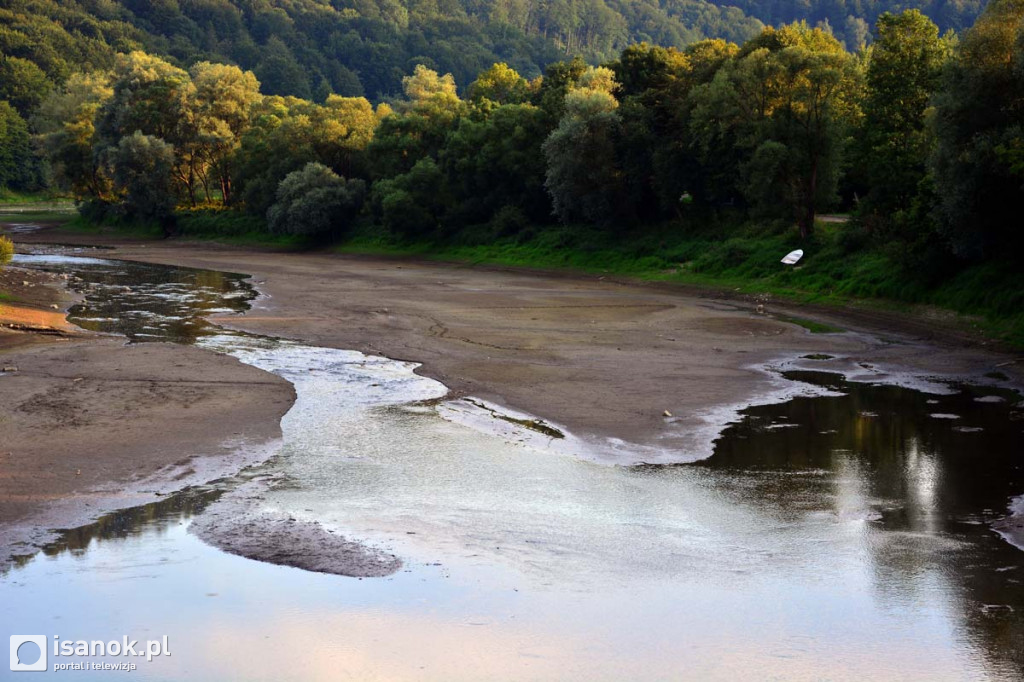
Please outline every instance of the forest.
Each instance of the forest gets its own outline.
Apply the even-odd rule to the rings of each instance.
[[[881,13],[915,7],[934,20],[942,32],[970,27],[980,10],[983,0],[804,0],[795,3],[770,0],[480,0],[61,0],[3,0],[0,4],[0,60],[6,64],[3,76],[19,76],[33,91],[63,83],[72,71],[112,69],[116,54],[139,50],[159,55],[183,69],[202,61],[232,63],[255,73],[265,94],[295,96],[323,103],[327,95],[366,96],[374,101],[401,94],[401,80],[418,64],[453,76],[464,86],[493,63],[504,62],[529,79],[541,75],[549,63],[579,55],[591,64],[611,60],[632,43],[682,48],[709,37],[742,44],[766,26],[803,20],[830,31],[853,51],[870,39],[870,28]],[[13,100],[18,93],[0,93],[0,99]]]
[[[325,2],[97,2],[7,2],[3,10],[31,20],[6,19],[0,32],[0,185],[16,192],[52,188],[75,196],[84,221],[156,226],[165,234],[237,237],[263,234],[282,243],[345,242],[528,262],[748,282],[782,292],[883,297],[978,311],[1000,322],[995,332],[1024,340],[1024,284],[1013,256],[1022,239],[1017,208],[1024,194],[1024,0],[991,0],[969,28],[950,32],[918,10],[881,14],[854,48],[836,32],[833,2],[816,25],[800,20],[774,28],[748,18],[775,19],[767,3],[742,3],[735,39],[649,36],[634,19],[643,3],[617,6],[622,35],[606,28],[564,30],[547,27],[554,4],[529,9],[530,20],[503,18],[508,44],[479,52],[453,50],[463,62],[445,71],[434,56],[372,58],[377,73],[346,52],[344,34],[366,40],[374,31],[351,26],[385,26],[437,51],[446,41],[429,33],[444,22],[452,40],[460,30],[494,34],[496,4],[485,20],[480,7],[394,6],[387,20],[382,9]],[[777,274],[778,250],[798,245],[809,252],[805,267]],[[978,7],[945,3],[938,15],[946,27],[958,28]],[[838,226],[817,219],[830,210],[850,215]],[[856,11],[867,17],[886,3],[865,3]],[[683,46],[631,42],[640,36]]]

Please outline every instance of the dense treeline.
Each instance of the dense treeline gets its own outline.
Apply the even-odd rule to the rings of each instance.
[[[29,117],[43,156],[29,164],[31,136],[15,105],[0,106],[0,135],[15,142],[3,145],[0,172],[22,184],[51,182],[74,193],[85,216],[152,222],[173,233],[177,215],[205,215],[216,230],[257,229],[321,241],[373,229],[405,241],[521,242],[562,223],[607,240],[670,226],[674,234],[728,237],[752,226],[769,232],[796,228],[805,240],[814,236],[817,212],[842,207],[856,217],[840,231],[841,248],[850,253],[872,251],[911,280],[935,281],[972,263],[1009,257],[1022,239],[1015,207],[1024,193],[1024,0],[994,0],[961,39],[943,33],[917,10],[880,16],[871,47],[851,53],[830,31],[801,22],[762,30],[741,44],[707,39],[680,49],[634,44],[600,67],[578,58],[551,63],[541,77],[529,79],[504,62],[485,68],[461,91],[454,76],[418,64],[402,80],[402,95],[374,105],[366,97],[329,94],[321,101],[263,93],[258,73],[203,60],[186,69],[139,50],[113,57],[110,67],[72,74],[40,98]],[[732,258],[744,261],[751,255],[740,248]]]
[[[869,38],[869,27],[882,12],[918,6],[944,30],[970,26],[983,0],[919,0],[913,4],[895,0],[807,0],[797,3],[768,0],[428,0],[10,0],[0,3],[0,98],[9,101],[24,115],[46,88],[62,84],[73,71],[112,68],[115,55],[137,49],[162,56],[183,69],[202,61],[231,63],[256,73],[266,94],[291,95],[322,102],[329,93],[351,96],[365,95],[374,101],[401,93],[401,80],[417,63],[454,76],[463,85],[492,63],[505,62],[529,79],[541,74],[550,62],[578,55],[591,62],[613,59],[627,45],[640,42],[680,48],[709,37],[742,43],[764,27],[801,20],[826,26],[852,50]]]

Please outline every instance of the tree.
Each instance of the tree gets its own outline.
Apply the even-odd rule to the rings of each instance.
[[[62,87],[50,93],[42,102],[33,122],[40,134],[46,155],[50,163],[57,186],[72,192],[77,200],[110,199],[111,182],[95,149],[97,144],[95,120],[101,107],[113,94],[108,73],[97,72],[90,74],[73,74]]]
[[[383,117],[369,150],[375,177],[389,178],[409,172],[418,161],[428,156],[435,158],[444,144],[447,135],[468,110],[466,103],[458,97],[454,80],[451,74],[440,75],[436,72],[422,65],[417,65],[412,75],[404,78],[403,83],[406,99],[395,103],[397,114]]]
[[[974,26],[965,35],[946,73],[940,93],[936,96],[933,122],[936,146],[930,163],[938,199],[936,214],[942,233],[959,256],[975,258],[1011,252],[1023,242],[1019,213],[1024,194],[1024,179],[1014,154],[1024,143],[1024,0],[992,0]]]
[[[230,205],[234,199],[233,186],[233,155],[240,145],[242,136],[249,127],[251,109],[261,98],[259,90],[260,85],[253,73],[245,72],[234,66],[201,62],[191,68],[190,73],[195,91],[193,108],[195,119],[195,130],[198,138],[195,143],[199,163],[194,164],[204,186],[207,200],[211,200],[208,176],[212,176],[219,187],[223,203]]]
[[[25,119],[31,114],[50,90],[53,84],[42,69],[30,60],[12,56],[5,56],[0,50],[0,100],[7,100]]]
[[[5,101],[0,101],[0,190],[30,190],[38,188],[41,181],[37,159],[33,153],[28,126],[14,107]]]
[[[255,71],[266,92],[271,95],[292,96],[310,100],[312,94],[309,77],[286,43],[276,36],[272,36],[261,49],[262,58]]]
[[[184,120],[190,120],[189,110],[194,99],[194,89],[189,74],[158,57],[139,51],[119,56],[112,78],[113,93],[98,113],[97,132],[105,143],[116,145],[118,140],[137,131],[158,137],[172,144],[191,131],[182,128]]]
[[[481,73],[474,82],[470,84],[467,92],[470,100],[478,103],[485,100],[499,104],[519,104],[525,102],[529,95],[529,83],[505,63],[497,63]]]
[[[545,166],[541,146],[549,131],[545,114],[537,107],[527,104],[508,104],[491,109],[486,116],[463,118],[456,129],[449,134],[439,156],[439,163],[444,172],[452,195],[456,214],[448,217],[463,225],[486,222],[502,207],[514,206],[535,222],[550,221],[551,203],[544,188]]]
[[[543,149],[547,166],[545,185],[552,199],[555,214],[565,223],[582,220],[594,223],[605,223],[616,215],[621,179],[615,155],[616,139],[622,124],[617,112],[618,103],[613,94],[616,85],[613,71],[603,67],[591,67],[580,76],[578,84],[565,94],[564,113],[557,127],[544,142]]]
[[[943,68],[952,52],[951,40],[940,38],[937,26],[917,10],[908,10],[899,15],[883,14],[879,19],[866,77],[867,92],[863,107],[864,119],[859,143],[861,168],[865,171],[869,187],[862,212],[872,224],[888,224],[896,213],[907,209],[918,192],[921,179],[926,175],[926,165],[932,142],[926,119],[932,97],[940,85]]]
[[[196,202],[196,187],[202,175],[202,155],[198,147],[199,125],[195,103],[195,88],[188,73],[157,57],[136,51],[119,57],[113,73],[113,94],[103,105],[98,115],[96,130],[100,147],[114,147],[123,138],[137,131],[158,138],[172,146],[177,163],[173,169],[175,179],[181,188],[182,193],[194,206]]]
[[[339,237],[348,227],[362,205],[366,194],[366,184],[360,179],[345,180],[320,163],[309,163],[302,169],[288,174],[280,184],[276,193],[276,202],[268,211],[268,223],[271,230],[278,233],[319,237]]]
[[[857,63],[830,34],[800,24],[767,30],[743,46],[737,58],[726,61],[711,83],[693,90],[694,111],[691,127],[705,160],[721,155],[735,159],[740,191],[757,211],[768,215],[777,214],[780,207],[796,219],[803,238],[811,235],[817,210],[835,201],[837,185],[849,140],[849,130],[858,121],[861,75]]]
[[[173,146],[157,137],[137,132],[124,137],[109,152],[110,163],[113,167],[113,177],[123,213],[131,219],[159,222],[168,234],[176,202],[172,176],[175,163]]]
[[[381,118],[389,115],[390,109],[385,105],[379,105],[375,110],[365,98],[348,98],[331,95],[323,106],[294,98],[266,97],[254,107],[251,113],[252,126],[243,134],[241,144],[233,156],[236,190],[250,213],[263,216],[273,202],[276,189],[285,176],[311,162],[322,163],[346,178],[369,177],[366,149]]]
[[[389,179],[376,181],[373,186],[373,201],[374,211],[385,227],[396,235],[405,237],[424,236],[434,232],[440,226],[443,214],[453,204],[448,196],[443,174],[431,157],[421,158],[408,172]]]

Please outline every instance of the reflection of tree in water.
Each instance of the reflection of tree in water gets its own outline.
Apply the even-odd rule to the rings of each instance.
[[[993,676],[1016,678],[1024,673],[1024,553],[1004,542],[987,524],[1005,514],[1010,498],[1024,493],[1024,452],[1019,448],[1024,424],[1016,393],[1004,392],[1005,403],[978,403],[975,398],[999,391],[964,387],[954,396],[933,396],[906,389],[844,382],[831,375],[799,371],[788,376],[842,390],[843,397],[798,399],[782,404],[748,409],[742,422],[728,429],[717,444],[714,457],[697,465],[718,472],[728,495],[788,522],[811,513],[833,513],[841,520],[868,517],[865,539],[881,604],[914,601],[920,591],[936,595],[935,583],[941,583],[962,623],[964,637],[985,656]],[[958,415],[958,419],[938,418],[934,415]]]
[[[42,548],[41,554],[52,557],[67,553],[74,555],[83,554],[93,541],[99,542],[125,539],[145,532],[160,535],[179,522],[200,513],[221,495],[223,491],[213,490],[186,489],[159,501],[114,512],[103,516],[90,524],[61,532],[58,539]],[[35,557],[36,553],[12,558],[14,567],[24,567]]]
[[[123,334],[134,342],[151,341],[171,341],[181,343],[191,343],[201,336],[223,331],[206,321],[205,316],[219,312],[244,312],[257,294],[242,275],[213,271],[120,261],[107,261],[102,264],[61,266],[53,265],[46,268],[75,275],[82,281],[73,283],[73,287],[85,296],[85,300],[71,309],[68,319],[81,327],[94,331]]]

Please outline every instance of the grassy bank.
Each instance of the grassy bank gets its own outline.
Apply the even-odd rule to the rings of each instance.
[[[72,205],[71,199],[62,195],[49,192],[31,193],[25,193],[13,191],[5,188],[0,188],[0,209],[7,206],[16,205],[53,205],[57,204]]]

